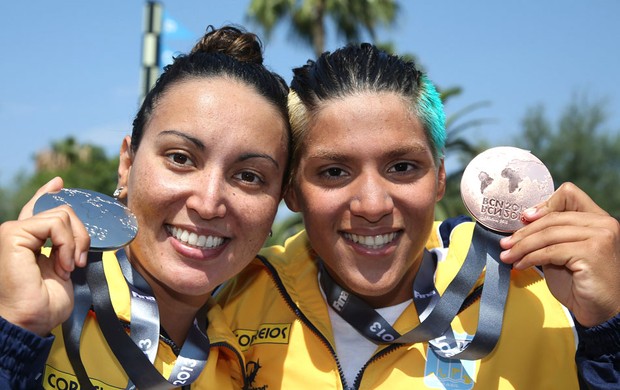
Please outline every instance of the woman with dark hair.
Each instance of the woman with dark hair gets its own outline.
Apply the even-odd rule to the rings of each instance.
[[[135,216],[138,227],[136,238],[121,250],[104,252],[102,259],[91,261],[88,221],[81,221],[71,207],[60,206],[32,215],[35,202],[43,194],[62,190],[63,182],[59,177],[44,185],[22,211],[19,219],[0,225],[0,317],[0,384],[13,388],[127,388],[154,389],[178,387],[244,388],[244,360],[218,306],[210,299],[212,291],[251,261],[267,238],[280,201],[288,163],[289,129],[286,110],[287,84],[262,64],[262,46],[257,36],[231,25],[218,29],[210,28],[189,54],[178,56],[165,70],[146,97],[134,121],[132,135],[125,138],[121,147],[116,196]],[[65,326],[83,311],[83,319],[73,328]],[[77,276],[85,266],[87,283],[80,284]],[[85,308],[78,288],[85,287],[87,299]],[[95,264],[102,264],[99,274],[90,271]],[[49,238],[52,248],[39,250]]]

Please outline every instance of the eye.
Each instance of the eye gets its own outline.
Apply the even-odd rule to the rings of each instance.
[[[341,177],[346,175],[346,173],[343,169],[336,167],[331,167],[326,169],[321,172],[321,176],[325,177],[329,179],[333,179]]]
[[[389,171],[387,172],[398,172],[396,173],[402,172],[406,172],[414,170],[416,167],[414,164],[406,162],[400,162],[395,164],[387,170]]]
[[[194,162],[189,158],[186,154],[177,152],[175,152],[167,154],[167,158],[173,162],[174,164],[182,166],[195,166]]]
[[[264,183],[264,181],[259,175],[254,172],[248,171],[244,171],[234,175],[235,178],[240,180],[243,182],[253,184],[259,184]]]

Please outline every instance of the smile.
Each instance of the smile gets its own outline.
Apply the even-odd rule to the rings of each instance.
[[[397,234],[395,232],[386,234],[366,236],[349,233],[343,233],[345,239],[352,241],[358,244],[362,245],[371,249],[379,249],[393,241]]]
[[[222,245],[225,240],[223,237],[211,236],[199,235],[195,233],[179,228],[173,226],[167,225],[166,227],[169,233],[175,238],[185,244],[199,248],[204,249],[212,249]]]

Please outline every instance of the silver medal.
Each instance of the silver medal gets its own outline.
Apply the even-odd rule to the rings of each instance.
[[[127,207],[114,198],[91,190],[63,188],[59,192],[43,194],[36,202],[34,208],[35,214],[63,205],[68,205],[72,207],[77,216],[84,225],[91,239],[90,251],[105,251],[118,249],[130,243],[136,236],[138,227],[136,218]]]

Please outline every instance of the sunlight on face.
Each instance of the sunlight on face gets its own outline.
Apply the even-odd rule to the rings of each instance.
[[[221,78],[189,80],[172,86],[158,103],[146,127],[143,139],[135,155],[122,152],[120,172],[128,187],[128,205],[138,217],[140,233],[130,248],[133,260],[138,262],[150,279],[177,293],[192,295],[204,295],[238,272],[253,258],[267,237],[280,199],[282,179],[286,163],[286,124],[277,110],[253,89],[241,83]]]
[[[411,284],[433,223],[435,203],[443,196],[445,180],[443,166],[436,166],[422,124],[408,111],[407,106],[399,96],[389,93],[365,93],[325,103],[314,119],[305,140],[294,188],[287,196],[287,202],[291,208],[302,212],[309,237],[313,247],[337,280],[344,286],[378,306],[401,302],[412,296]]]

